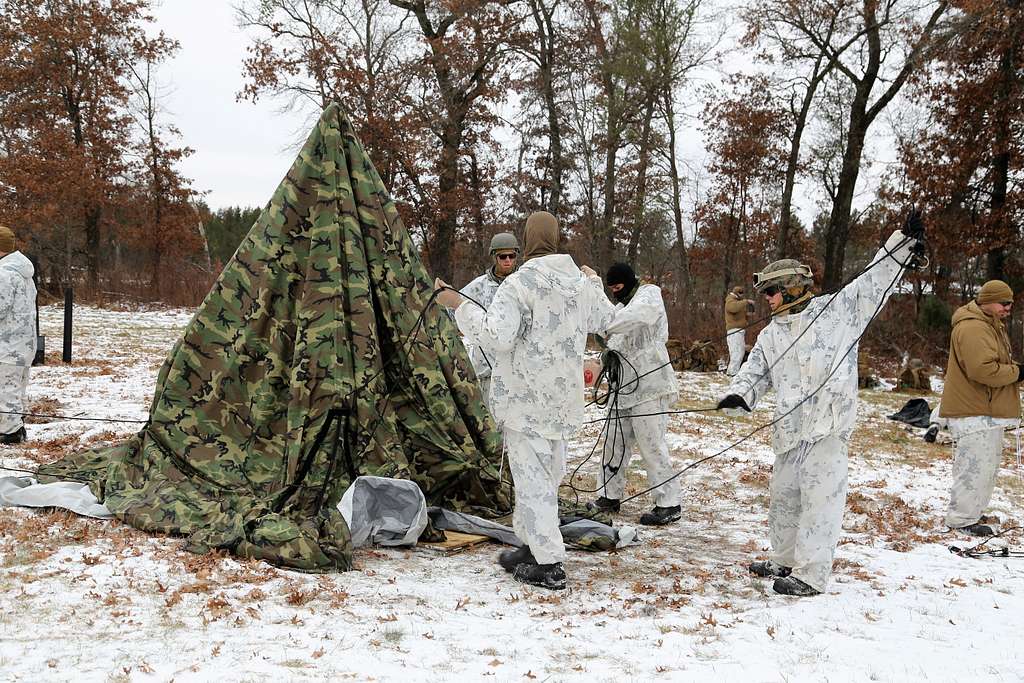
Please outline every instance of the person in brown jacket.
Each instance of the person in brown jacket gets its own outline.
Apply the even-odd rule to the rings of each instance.
[[[724,312],[727,334],[726,338],[729,351],[729,362],[726,373],[730,377],[736,375],[742,364],[745,353],[745,332],[748,310],[753,307],[754,302],[748,299],[743,299],[744,290],[742,286],[735,286],[726,298],[724,305]]]
[[[945,523],[951,528],[980,536],[990,536],[994,532],[989,523],[998,523],[997,519],[982,514],[990,501],[1002,452],[1004,428],[1019,424],[1020,402],[1017,385],[1022,379],[1022,366],[1012,361],[1009,339],[1002,321],[1010,315],[1014,295],[1010,287],[1002,281],[992,280],[984,284],[975,300],[961,307],[954,313],[949,356],[939,414],[946,419],[954,442],[953,480]]]

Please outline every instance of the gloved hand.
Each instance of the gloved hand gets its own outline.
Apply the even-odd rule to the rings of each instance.
[[[1017,364],[1018,372],[1017,383],[1024,381],[1024,365],[1020,364]]]
[[[601,367],[605,372],[608,383],[618,385],[621,380],[621,361],[616,351],[607,348],[601,355]]]
[[[915,239],[921,239],[924,234],[925,226],[921,217],[921,213],[916,207],[911,209],[906,218],[902,231],[905,236]]]
[[[721,399],[717,405],[717,409],[727,411],[737,409],[741,409],[749,413],[751,409],[745,401],[740,395],[730,394]]]

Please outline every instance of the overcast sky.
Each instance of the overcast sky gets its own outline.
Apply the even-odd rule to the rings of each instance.
[[[165,121],[176,125],[182,133],[181,142],[196,150],[194,155],[182,163],[182,172],[193,180],[196,190],[206,191],[206,202],[214,209],[230,205],[262,206],[269,200],[297,152],[297,131],[305,127],[305,117],[296,113],[279,114],[279,104],[273,101],[237,102],[235,98],[242,85],[242,64],[249,40],[237,26],[231,3],[225,0],[165,0],[154,4],[155,27],[180,42],[181,48],[174,59],[162,66],[159,76],[164,92]]]

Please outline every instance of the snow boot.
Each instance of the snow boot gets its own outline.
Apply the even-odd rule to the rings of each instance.
[[[27,437],[26,431],[24,426],[23,426],[14,432],[0,435],[0,444],[7,445],[19,444],[24,442]]]
[[[681,508],[679,505],[668,507],[655,506],[652,511],[645,513],[640,517],[639,522],[644,525],[653,526],[659,526],[668,524],[676,521],[681,518]]]
[[[993,536],[994,532],[990,525],[983,524],[979,522],[961,527],[957,528],[956,530],[975,536],[984,537]]]
[[[768,561],[756,561],[747,566],[749,572],[763,578],[771,578],[769,577],[783,578],[789,576],[792,570],[788,567],[766,560]]]
[[[552,590],[561,590],[566,588],[566,576],[561,563],[543,564],[528,564],[524,563],[517,566],[512,576],[516,581]]]
[[[776,593],[799,597],[815,596],[822,593],[794,576],[788,576],[776,579],[773,585],[773,589]]]
[[[620,501],[616,499],[612,499],[602,496],[592,502],[587,506],[602,512],[613,513],[618,513],[620,510]]]
[[[505,571],[510,573],[515,571],[520,564],[529,564],[536,565],[537,563],[528,545],[524,544],[518,548],[501,552],[498,559],[498,563]]]

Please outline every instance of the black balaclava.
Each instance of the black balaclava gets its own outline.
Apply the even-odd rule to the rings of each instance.
[[[624,304],[628,303],[637,288],[638,281],[634,272],[630,265],[620,262],[613,264],[608,270],[605,278],[605,282],[609,287],[613,285],[620,284],[625,285],[618,292],[612,292],[617,301]]]

